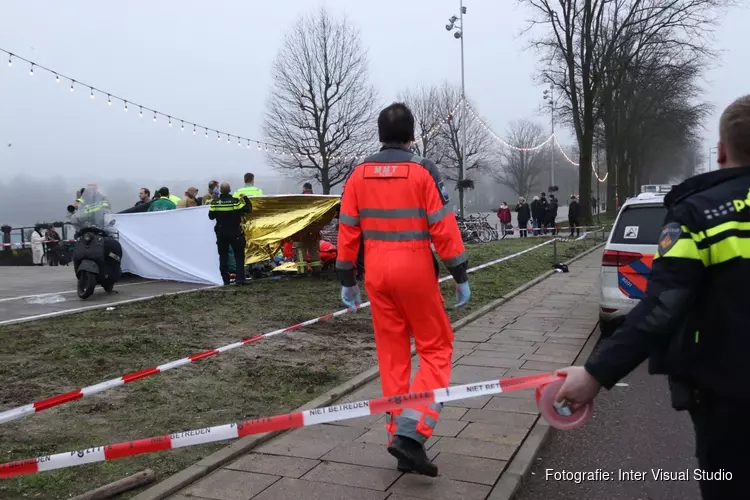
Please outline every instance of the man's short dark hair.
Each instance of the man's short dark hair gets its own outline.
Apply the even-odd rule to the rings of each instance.
[[[166,187],[161,187],[158,191],[160,197],[169,197],[170,193],[168,188]]]
[[[219,185],[219,182],[215,180],[213,180],[209,182],[208,187],[209,192],[210,192],[216,187]]]
[[[748,139],[750,132],[750,94],[737,99],[725,109],[720,118],[720,138],[725,148],[730,159],[742,165],[746,165],[750,164],[750,142]]]
[[[244,182],[247,183],[253,183],[254,181],[254,174],[252,173],[248,173],[244,174]]]
[[[302,185],[303,189],[307,189],[312,190],[312,184],[308,182],[307,182]]]
[[[381,143],[390,143],[405,144],[414,140],[414,118],[412,113],[408,107],[403,103],[394,103],[381,111],[378,120],[378,125],[379,139]]]
[[[141,189],[147,196],[151,196],[149,195],[151,194],[149,189],[144,187],[142,187]]]

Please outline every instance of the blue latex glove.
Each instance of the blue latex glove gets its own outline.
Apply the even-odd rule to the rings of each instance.
[[[456,294],[457,302],[455,307],[458,308],[465,306],[469,301],[471,294],[468,280],[466,282],[456,285]]]
[[[361,304],[361,294],[358,285],[353,285],[355,286],[349,287],[342,286],[341,293],[341,299],[344,304],[347,308],[352,309],[356,311],[357,307]]]

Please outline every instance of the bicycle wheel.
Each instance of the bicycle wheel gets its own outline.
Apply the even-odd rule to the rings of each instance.
[[[478,235],[481,242],[485,243],[491,241],[492,236],[490,232],[486,228],[482,228],[478,231]]]

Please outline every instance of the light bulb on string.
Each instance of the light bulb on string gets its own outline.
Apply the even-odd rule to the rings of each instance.
[[[196,135],[197,131],[196,127],[194,124],[193,131],[193,135]]]
[[[227,138],[227,143],[230,143],[231,141],[231,136],[228,135]]]
[[[124,111],[127,112],[128,112],[128,102],[126,101],[124,101]]]
[[[251,145],[251,142],[248,138],[247,148],[250,149]]]
[[[143,118],[143,109],[144,108],[140,107],[139,116],[141,118]]]
[[[75,81],[73,80],[71,80],[70,92],[74,92],[74,85]]]
[[[93,93],[93,88],[90,88],[90,98],[93,99],[95,98],[94,91]]]
[[[168,126],[171,127],[172,127],[172,122],[171,117],[168,117]]]
[[[185,132],[184,131],[184,121],[181,121],[181,131]]]
[[[205,137],[207,140],[208,136],[208,129],[204,129],[205,131]]]
[[[261,149],[261,145],[258,141],[257,146],[257,150],[260,151]]]
[[[241,146],[240,138],[238,136],[237,140],[238,139],[237,143],[239,147],[240,146]]]
[[[268,152],[268,146],[269,145],[265,144],[265,152]]]
[[[156,122],[157,120],[157,116],[156,112],[154,112],[153,121]]]
[[[34,65],[35,64],[31,63],[30,72],[29,72],[31,77],[32,76],[34,75]]]
[[[221,134],[217,133],[217,141],[220,141],[221,140],[220,135]]]
[[[108,105],[111,106],[112,104],[111,97],[108,93]]]
[[[58,75],[56,73],[55,76],[56,83],[60,83],[60,79]]]

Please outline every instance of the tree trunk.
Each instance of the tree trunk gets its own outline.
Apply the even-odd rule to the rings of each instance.
[[[322,190],[322,194],[326,195],[330,194],[330,190],[331,188],[330,183],[328,163],[329,163],[327,158],[323,158],[323,167],[321,170],[320,174]]]

